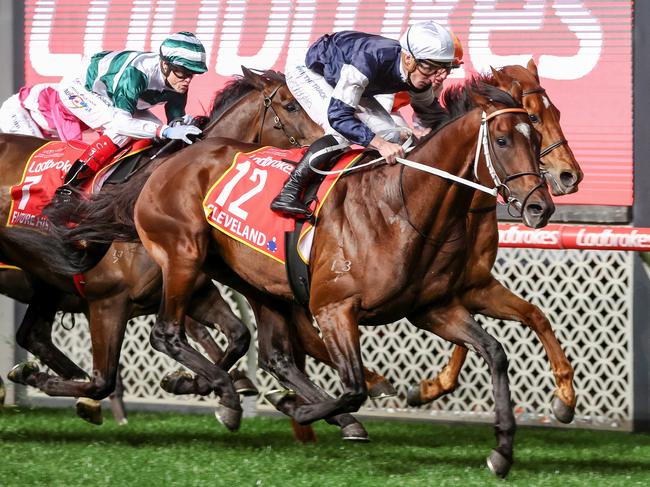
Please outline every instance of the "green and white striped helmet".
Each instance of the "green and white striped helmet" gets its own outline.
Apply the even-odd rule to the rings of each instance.
[[[200,40],[193,34],[189,32],[180,32],[171,35],[163,41],[160,47],[160,55],[163,60],[182,67],[190,71],[197,73],[203,73],[207,71],[206,60],[206,52]]]

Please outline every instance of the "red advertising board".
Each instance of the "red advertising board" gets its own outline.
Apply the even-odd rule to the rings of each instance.
[[[122,0],[113,2],[94,0],[25,0],[25,83],[55,82],[77,66],[81,57],[102,50],[155,50],[168,33],[183,30],[194,31],[203,42],[209,55],[209,72],[193,80],[189,112],[206,112],[215,92],[234,74],[240,74],[239,65],[283,71],[288,64],[302,59],[309,44],[324,33],[349,29],[376,33],[395,38],[413,21],[433,19],[449,26],[458,34],[465,48],[465,65],[452,76],[458,79],[470,73],[508,64],[525,64],[531,57],[537,62],[543,85],[562,113],[562,126],[573,150],[585,173],[585,178],[578,193],[558,198],[560,204],[632,205],[633,199],[632,120],[632,1],[576,0],[385,0],[379,1],[333,0]]]

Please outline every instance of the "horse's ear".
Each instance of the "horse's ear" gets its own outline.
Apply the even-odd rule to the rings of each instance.
[[[494,79],[497,83],[497,87],[501,89],[508,89],[510,85],[504,79],[503,75],[497,70],[494,67],[490,66],[491,71]]]
[[[518,81],[514,80],[512,83],[510,90],[510,93],[512,97],[517,103],[521,105],[522,103],[522,98],[523,100],[522,93],[523,91],[521,85]]]
[[[256,73],[242,65],[241,66],[241,70],[245,79],[254,87],[261,92],[265,86],[262,76]]]
[[[527,66],[527,68],[529,72],[533,75],[538,83],[539,83],[539,79],[537,67],[536,63],[535,63],[533,58],[532,58],[528,61]]]

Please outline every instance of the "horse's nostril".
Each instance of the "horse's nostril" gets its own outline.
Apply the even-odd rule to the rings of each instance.
[[[562,171],[560,175],[560,180],[564,187],[571,187],[575,185],[577,181],[577,177],[574,173],[566,171]]]
[[[531,216],[538,217],[543,214],[543,209],[541,205],[535,204],[530,204],[526,206],[526,212]]]

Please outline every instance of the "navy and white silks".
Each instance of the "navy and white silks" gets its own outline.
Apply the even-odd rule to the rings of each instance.
[[[419,92],[406,83],[407,75],[401,65],[401,47],[398,41],[375,35],[352,31],[344,31],[321,37],[308,50],[304,65],[297,65],[287,70],[286,77],[288,87],[301,105],[314,121],[322,126],[326,133],[333,135],[341,142],[351,142],[367,147],[377,132],[407,125],[402,118],[391,116],[394,94],[403,91],[408,91],[411,104],[416,111],[427,112],[436,102],[437,95],[431,87]],[[399,133],[387,138],[392,142],[399,142]]]

